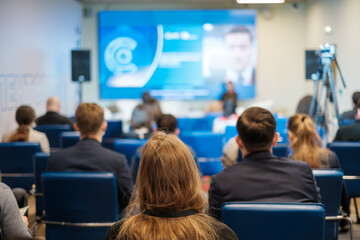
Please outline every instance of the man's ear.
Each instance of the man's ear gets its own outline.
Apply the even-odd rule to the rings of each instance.
[[[101,125],[101,129],[104,133],[106,131],[107,127],[107,122],[105,121],[103,121]]]
[[[277,132],[276,132],[273,139],[272,146],[275,146],[277,143],[280,136],[281,135]]]
[[[180,129],[178,127],[175,131],[175,135],[178,136],[179,136],[180,132]]]
[[[239,136],[240,135],[236,135],[235,140],[240,150],[244,148],[244,145],[242,141]]]
[[[77,124],[78,123],[74,123],[74,127],[75,131],[76,131],[80,132],[80,130]]]

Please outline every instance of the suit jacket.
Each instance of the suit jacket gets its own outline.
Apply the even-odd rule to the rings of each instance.
[[[210,187],[209,196],[210,214],[215,217],[220,218],[220,213],[221,205],[226,202],[242,201],[247,202],[320,202],[320,195],[315,182],[310,165],[304,162],[291,160],[286,158],[279,158],[266,151],[262,151],[249,154],[245,157],[243,161],[225,169],[221,172],[213,177]]]
[[[49,110],[46,114],[40,117],[36,120],[36,123],[39,125],[45,125],[50,124],[48,125],[55,124],[67,124],[71,126],[73,131],[73,123],[71,119],[67,117],[63,116],[56,112],[50,111]]]
[[[340,128],[337,132],[334,141],[360,141],[360,120],[356,120],[354,124],[352,124],[341,127]]]
[[[130,199],[131,193],[133,188],[133,184],[129,168],[127,164],[126,157],[123,155],[102,147],[100,143],[94,139],[83,139],[74,146],[57,152],[51,153],[47,167],[47,171],[64,171],[97,172],[110,172],[115,174],[117,182],[118,197],[119,205],[119,212],[121,212],[127,205]]]

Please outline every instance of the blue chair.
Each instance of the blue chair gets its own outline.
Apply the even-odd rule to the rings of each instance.
[[[60,148],[60,135],[62,132],[71,131],[72,131],[72,126],[65,124],[56,125],[58,124],[54,125],[37,125],[35,129],[36,130],[45,133],[49,141],[49,144],[51,148]]]
[[[234,137],[238,134],[237,131],[236,126],[226,126],[224,135],[225,139],[225,143],[227,143],[230,139]]]
[[[237,235],[239,239],[254,240],[264,239],[271,240],[323,240],[324,234],[325,210],[323,204],[291,203],[250,203],[232,202],[223,204],[221,212],[223,222],[231,228]]]
[[[197,131],[212,131],[212,125],[214,118],[210,117],[194,118],[179,118],[177,119],[178,125],[178,127],[182,133]]]
[[[223,140],[223,134],[216,133],[210,132],[189,132],[181,134],[180,139],[186,144],[192,147],[193,149],[196,153],[197,157],[214,158],[219,158],[222,156]]]
[[[279,143],[288,143],[288,132],[287,125],[289,118],[287,117],[276,117],[276,131],[280,133]]]
[[[118,220],[118,207],[116,183],[115,176],[111,173],[96,173],[54,172],[42,173],[42,180],[46,215],[44,222],[46,225],[46,239],[51,240],[64,240],[62,239],[73,240],[84,239],[91,240],[104,239],[108,229],[112,224]]]
[[[39,219],[40,218],[44,215],[44,203],[42,186],[41,179],[41,174],[45,172],[47,167],[48,159],[51,155],[48,153],[36,153],[33,157],[33,162],[34,168],[35,180],[34,178],[36,188],[34,193],[36,200],[36,215]]]
[[[135,155],[136,151],[138,148],[146,143],[147,139],[139,140],[141,139],[116,139],[113,144],[114,144],[114,149],[116,152],[124,154],[126,156],[129,167],[131,167],[131,161],[133,156]]]
[[[340,216],[341,193],[343,185],[343,174],[342,170],[330,169],[322,170],[313,170],[313,174],[316,180],[317,184],[320,189],[321,200],[325,207],[326,218],[325,229],[325,235],[324,240],[337,240],[338,236],[339,220],[347,220],[350,224],[350,239],[352,239],[352,220],[348,217]]]
[[[203,175],[206,175],[211,176],[216,174],[222,171],[224,167],[223,166],[221,160],[221,158],[198,158],[198,161],[200,169]]]
[[[341,167],[344,173],[343,178],[346,186],[347,194],[348,198],[354,198],[354,203],[356,211],[357,223],[360,223],[360,219],[357,205],[356,201],[356,197],[360,197],[360,161],[359,163],[360,157],[360,142],[334,142],[329,144],[328,143],[328,148],[335,152],[340,162]]]
[[[0,143],[0,175],[2,182],[6,183],[10,188],[18,187],[23,188],[27,190],[31,190],[34,183],[33,154],[41,152],[40,143],[22,142],[12,142],[10,143]]]
[[[71,131],[69,132],[62,132],[60,136],[60,147],[62,148],[66,148],[71,147],[77,144],[80,140],[80,132],[75,131]]]
[[[107,128],[105,133],[103,137],[103,139],[108,138],[118,138],[122,136],[123,130],[122,132],[123,125],[121,120],[116,120],[118,121],[107,121]]]

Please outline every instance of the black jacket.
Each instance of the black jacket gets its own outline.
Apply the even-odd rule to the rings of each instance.
[[[340,128],[337,132],[334,141],[360,141],[360,120],[356,120],[354,124],[347,125]]]
[[[56,112],[50,111],[49,110],[46,114],[36,119],[36,124],[39,125],[43,125],[62,124],[67,124],[71,126],[73,131],[73,123],[71,119],[67,117],[63,116]]]
[[[115,174],[117,181],[119,208],[120,213],[127,205],[130,199],[131,193],[133,188],[133,184],[129,168],[125,156],[116,152],[112,151],[101,146],[99,142],[93,139],[83,139],[74,146],[51,154],[47,167],[47,171],[69,171],[92,172],[110,172]]]
[[[245,157],[243,161],[225,169],[221,172],[213,177],[210,187],[209,194],[210,214],[216,218],[220,218],[220,212],[222,204],[226,202],[242,201],[253,202],[320,202],[320,195],[314,179],[310,165],[304,162],[292,160],[285,158],[280,158],[273,155],[267,151],[262,151],[249,154]]]

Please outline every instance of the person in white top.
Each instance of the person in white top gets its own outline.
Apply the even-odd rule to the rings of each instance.
[[[45,134],[35,130],[32,127],[35,123],[36,118],[34,109],[28,106],[19,106],[16,112],[16,121],[19,125],[17,129],[9,132],[4,133],[2,137],[2,142],[17,142],[21,141],[32,142],[39,142],[41,147],[42,152],[50,152],[49,142]]]

